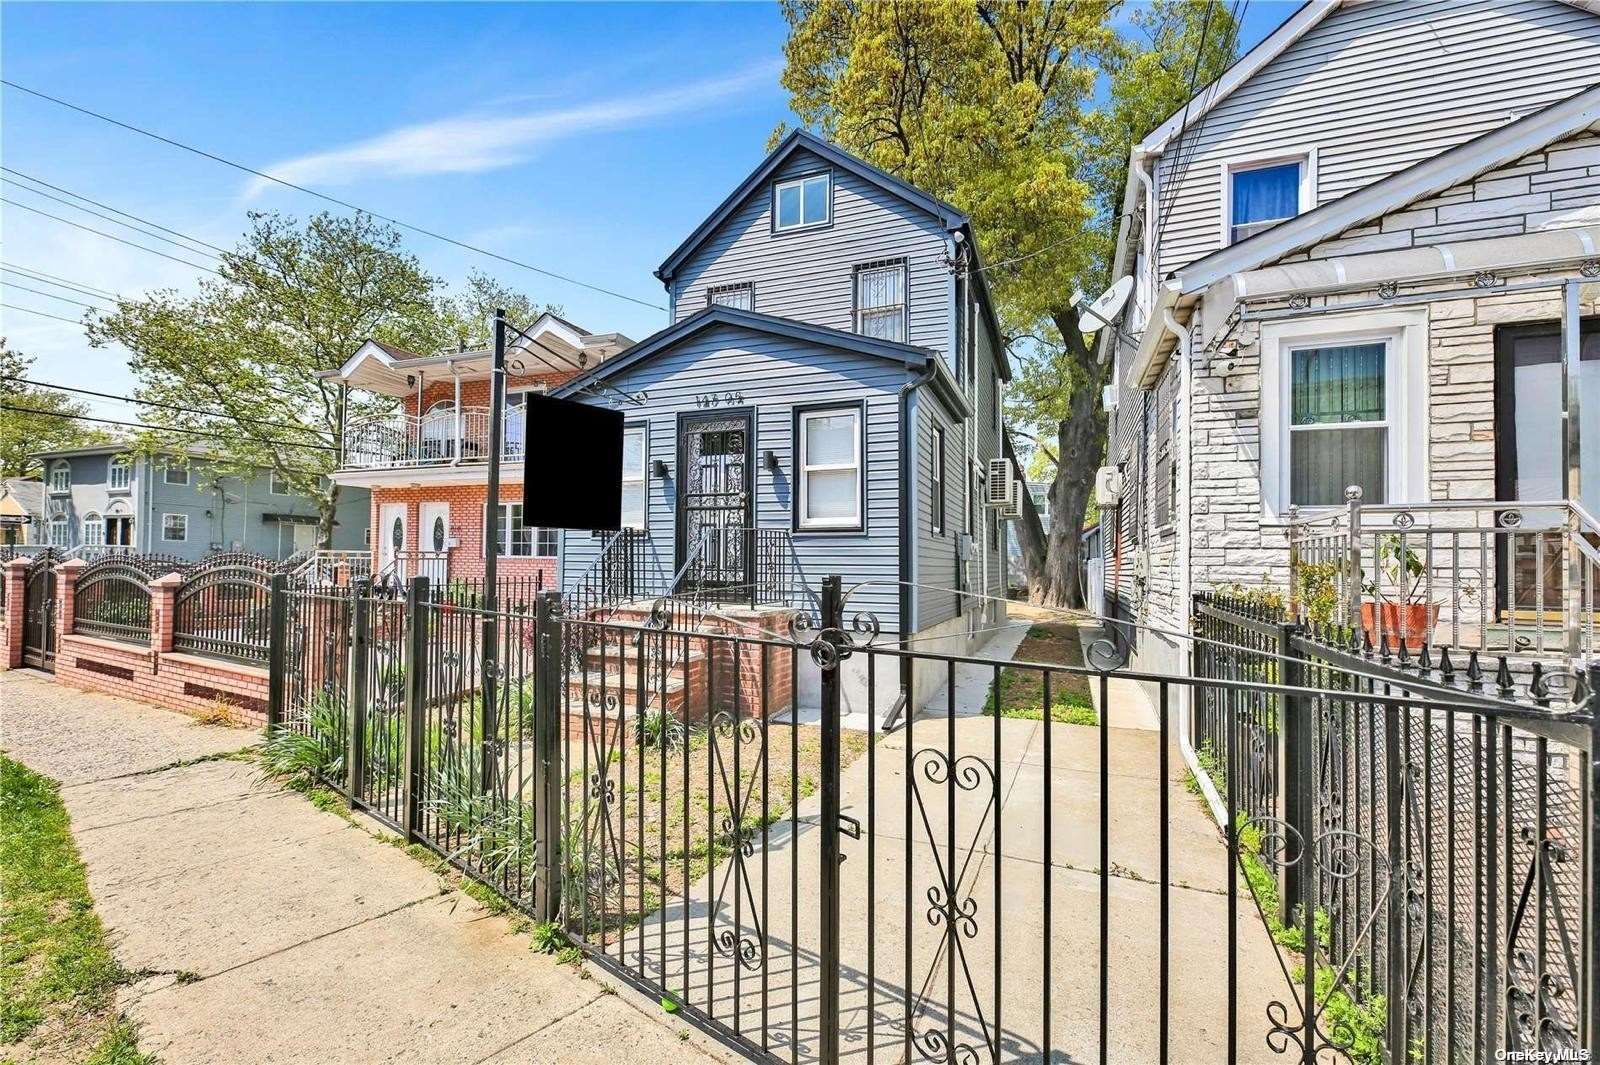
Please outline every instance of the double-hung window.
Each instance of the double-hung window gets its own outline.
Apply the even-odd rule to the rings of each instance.
[[[105,522],[101,515],[95,512],[91,512],[85,515],[82,525],[83,543],[87,546],[102,546],[106,544],[106,527]]]
[[[1306,207],[1307,163],[1304,159],[1233,168],[1228,171],[1228,225],[1227,238],[1229,243],[1237,243],[1266,230],[1301,213]]]
[[[707,291],[707,305],[720,305],[745,310],[754,310],[753,282],[743,282],[710,287]]]
[[[862,473],[862,408],[848,407],[802,410],[797,417],[799,452],[799,481],[797,527],[802,530],[859,529],[863,526]]]
[[[777,183],[774,187],[773,200],[773,230],[778,232],[826,224],[831,220],[831,173],[822,173]]]
[[[499,557],[554,557],[557,553],[557,530],[524,525],[522,503],[508,503],[500,505],[496,522],[495,537],[496,550]]]
[[[50,467],[49,484],[49,489],[52,494],[65,494],[71,489],[71,466],[66,460],[59,460]]]
[[[639,425],[625,428],[623,446],[621,522],[622,528],[637,529],[646,529],[647,501],[646,460],[646,426]]]
[[[162,524],[162,540],[168,542],[182,542],[187,540],[188,520],[188,515],[181,513],[164,513]]]
[[[933,431],[930,478],[931,510],[931,530],[934,535],[943,535],[946,530],[945,453],[945,433],[943,428],[935,427]]]
[[[48,527],[48,540],[51,547],[63,549],[70,547],[70,523],[68,518],[63,515],[56,515],[50,521]]]
[[[1365,342],[1291,347],[1288,352],[1289,400],[1289,502],[1303,506],[1329,506],[1343,503],[1346,486],[1360,485],[1365,503],[1384,503],[1387,499],[1390,400],[1389,391],[1390,342],[1384,339]]]
[[[108,474],[108,490],[119,491],[129,489],[131,476],[131,460],[125,456],[118,456],[110,459]]]
[[[906,340],[906,267],[904,261],[867,264],[857,267],[855,273],[856,333],[884,340],[901,341]]]

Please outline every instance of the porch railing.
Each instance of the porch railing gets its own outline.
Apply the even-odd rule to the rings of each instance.
[[[1597,588],[1600,584],[1600,524],[1574,501],[1364,504],[1358,487],[1349,488],[1345,508],[1306,519],[1291,510],[1289,602],[1298,620],[1344,625],[1380,650],[1417,652],[1424,645],[1443,645],[1522,658],[1542,656],[1588,658],[1596,652]]]
[[[285,560],[292,581],[297,584],[323,585],[352,583],[356,580],[372,576],[372,555],[368,550],[340,550],[317,548]]]
[[[440,411],[419,416],[401,413],[375,415],[350,421],[345,428],[341,467],[351,469],[423,466],[486,462],[489,458],[491,417],[489,408],[467,407],[459,411]],[[504,414],[503,459],[520,459],[524,453],[524,436],[520,410],[509,410]]]

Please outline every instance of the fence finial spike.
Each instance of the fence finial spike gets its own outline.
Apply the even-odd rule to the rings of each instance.
[[[1549,687],[1541,662],[1535,661],[1531,665],[1529,689],[1532,695],[1540,705],[1549,705]]]
[[[1361,649],[1364,656],[1370,658],[1374,650],[1372,642],[1370,630],[1363,628],[1361,638]]]
[[[1425,675],[1433,670],[1433,663],[1430,648],[1428,643],[1425,640],[1421,645],[1417,662],[1417,667],[1419,671]]]
[[[1398,641],[1399,648],[1398,655],[1398,664],[1401,669],[1407,669],[1411,668],[1412,662],[1408,647],[1408,640],[1402,635]]]
[[[1469,651],[1469,658],[1466,672],[1470,687],[1481,690],[1483,673],[1477,649]]]
[[[1439,668],[1443,680],[1447,682],[1453,682],[1455,677],[1455,667],[1450,656],[1450,650],[1448,644],[1441,649]]]
[[[1509,697],[1514,693],[1515,686],[1513,675],[1506,656],[1500,655],[1496,675],[1496,683],[1502,696]]]
[[[1387,631],[1380,632],[1379,647],[1379,656],[1381,661],[1386,664],[1390,661],[1392,655]]]

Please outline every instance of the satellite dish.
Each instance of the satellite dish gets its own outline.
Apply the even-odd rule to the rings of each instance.
[[[1092,335],[1104,325],[1109,325],[1123,307],[1132,292],[1134,281],[1131,275],[1121,278],[1091,304],[1084,305],[1082,294],[1076,294],[1075,302],[1081,313],[1080,328],[1085,335]]]

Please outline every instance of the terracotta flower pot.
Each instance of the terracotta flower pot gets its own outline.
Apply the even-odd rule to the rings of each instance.
[[[1362,607],[1362,623],[1375,648],[1380,645],[1380,635],[1387,635],[1390,649],[1398,650],[1403,635],[1408,651],[1419,651],[1424,643],[1429,642],[1440,611],[1439,604],[1423,603],[1379,603],[1363,602]],[[1381,616],[1381,632],[1377,621]]]

